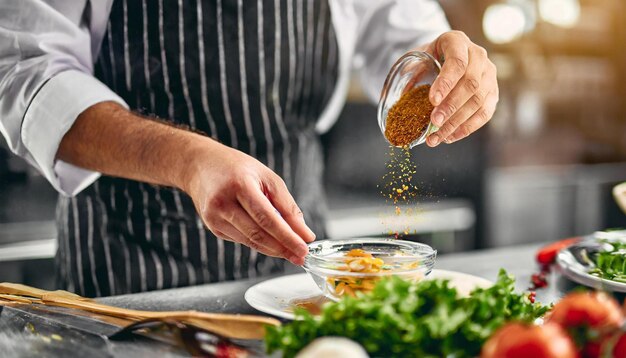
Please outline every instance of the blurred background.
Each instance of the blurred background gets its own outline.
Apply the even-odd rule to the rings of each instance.
[[[412,151],[421,197],[412,215],[394,216],[394,208],[381,197],[378,187],[386,171],[389,149],[377,125],[375,106],[367,101],[354,80],[348,103],[336,126],[323,137],[326,154],[326,182],[329,212],[328,231],[330,237],[384,236],[388,231],[409,231],[408,238],[430,243],[442,253],[500,246],[550,241],[612,227],[626,227],[626,217],[611,198],[611,187],[626,180],[626,1],[617,0],[440,0],[453,28],[464,31],[476,42],[487,48],[499,71],[500,99],[498,110],[488,126],[466,140],[434,149],[420,146]],[[4,143],[0,143],[0,280],[20,281],[44,288],[52,287],[52,258],[56,249],[54,217],[56,194],[43,178],[6,150]]]

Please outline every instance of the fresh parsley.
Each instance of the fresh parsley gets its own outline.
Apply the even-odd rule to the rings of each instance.
[[[320,316],[316,317],[301,309],[296,310],[296,320],[280,327],[267,327],[266,346],[269,353],[281,350],[285,357],[293,357],[303,348],[318,337],[327,336],[343,336],[360,343],[372,357],[473,357],[478,355],[483,344],[499,327],[512,320],[530,322],[544,315],[549,308],[539,303],[531,303],[527,295],[514,293],[514,278],[501,269],[495,286],[485,289],[475,289],[468,297],[460,298],[455,288],[451,288],[447,280],[429,280],[416,283],[403,280],[395,277],[381,281],[372,292],[354,297],[344,297],[341,301],[326,304]]]

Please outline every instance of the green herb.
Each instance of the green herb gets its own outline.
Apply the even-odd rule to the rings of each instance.
[[[472,357],[478,355],[483,344],[493,332],[507,322],[513,320],[531,322],[544,314],[549,308],[538,303],[532,304],[526,295],[514,293],[514,278],[501,269],[496,284],[490,288],[473,290],[469,297],[459,298],[455,288],[450,287],[448,280],[431,280],[415,283],[394,277],[380,281],[372,292],[354,297],[344,297],[341,301],[325,305],[320,316],[315,317],[300,308],[295,312],[296,320],[281,327],[269,327],[266,336],[266,345],[269,353],[281,350],[285,357],[293,357],[303,348],[318,337],[327,336],[345,336],[361,344],[371,356],[418,357]]]
[[[626,282],[626,242],[617,241],[601,240],[603,249],[595,254],[590,255],[595,267],[588,272],[591,274],[606,279],[622,282]]]

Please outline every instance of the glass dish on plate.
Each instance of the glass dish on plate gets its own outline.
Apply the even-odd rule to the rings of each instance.
[[[327,240],[313,243],[309,245],[309,253],[306,257],[304,267],[326,297],[336,300],[345,295],[355,296],[357,292],[366,292],[371,291],[377,282],[385,277],[396,276],[409,280],[417,281],[422,279],[432,271],[436,256],[436,250],[427,245],[408,241],[385,239],[371,239]]]

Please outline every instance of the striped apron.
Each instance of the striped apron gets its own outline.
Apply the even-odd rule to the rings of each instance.
[[[304,213],[306,221],[320,239],[324,237],[321,145],[314,126],[334,90],[338,69],[338,49],[327,0],[251,0],[215,0],[114,0],[108,26],[96,66],[96,76],[122,97],[134,111],[159,117],[206,134],[227,145],[254,156],[282,177]],[[279,272],[283,269],[283,261],[265,256],[242,245],[218,239],[206,229],[196,213],[192,200],[179,190],[105,176],[74,198],[60,197],[58,205],[59,248],[57,256],[58,278],[61,287],[85,296],[106,296],[244,278]]]

